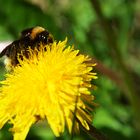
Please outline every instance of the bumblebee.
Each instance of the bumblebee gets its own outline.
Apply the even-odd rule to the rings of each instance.
[[[0,53],[0,57],[5,56],[5,60],[4,62],[7,70],[10,70],[12,65],[13,66],[15,67],[18,63],[19,64],[18,58],[18,54],[20,56],[21,52],[27,59],[29,56],[28,57],[29,53],[28,51],[29,47],[34,50],[36,48],[38,50],[41,44],[45,45],[48,44],[53,43],[54,40],[52,35],[45,29],[39,26],[36,27],[30,28],[29,28],[22,31],[20,36],[18,40],[13,41],[10,45],[6,46],[4,50]]]

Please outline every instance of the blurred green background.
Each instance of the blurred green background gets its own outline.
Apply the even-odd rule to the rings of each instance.
[[[80,49],[81,53],[87,54],[94,58],[92,60],[98,63],[95,71],[97,72],[99,77],[96,81],[92,81],[99,87],[92,93],[96,96],[95,102],[99,104],[99,107],[92,113],[94,114],[93,125],[111,140],[139,140],[140,130],[140,56],[140,0],[4,0],[6,1],[0,0],[0,42],[7,41],[11,41],[16,39],[19,37],[19,33],[24,29],[39,25],[49,30],[54,36],[55,40],[64,40],[67,35],[69,44],[74,44],[76,49]],[[29,140],[70,140],[70,135],[66,132],[59,138],[55,138],[52,132],[46,124],[42,122],[32,126],[27,138]],[[10,132],[7,131],[9,126],[5,126],[0,132],[0,140],[11,140],[12,136]],[[86,133],[81,131],[81,133],[74,136],[73,140],[90,140],[95,138],[89,137]],[[0,65],[0,80],[4,79],[5,70],[1,58]]]

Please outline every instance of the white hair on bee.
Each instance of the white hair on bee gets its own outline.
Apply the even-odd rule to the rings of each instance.
[[[2,41],[4,42],[0,42],[0,53],[9,45],[13,42],[11,41]]]
[[[4,57],[4,61],[5,67],[7,71],[11,71],[12,67],[11,59],[5,55],[2,57]]]

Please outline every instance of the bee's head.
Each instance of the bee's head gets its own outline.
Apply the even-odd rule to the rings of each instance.
[[[42,44],[52,43],[53,41],[53,37],[47,30],[42,27],[38,26],[35,27],[31,28],[29,28],[27,29],[22,31],[21,34],[21,39],[23,39],[27,41],[33,41],[33,45],[35,43],[44,43]]]

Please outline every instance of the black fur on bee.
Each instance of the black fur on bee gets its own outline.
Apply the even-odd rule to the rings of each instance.
[[[40,45],[43,44],[41,45],[46,45],[52,43],[53,43],[53,37],[48,31],[43,28],[39,26],[31,28],[29,28],[27,29],[22,31],[19,39],[17,40],[16,40],[9,45],[0,53],[0,57],[5,56],[9,59],[8,64],[10,61],[12,67],[13,66],[17,66],[15,65],[19,64],[18,59],[18,55],[20,56],[21,52],[27,59],[29,54],[28,50],[30,46],[31,49],[39,49]]]

